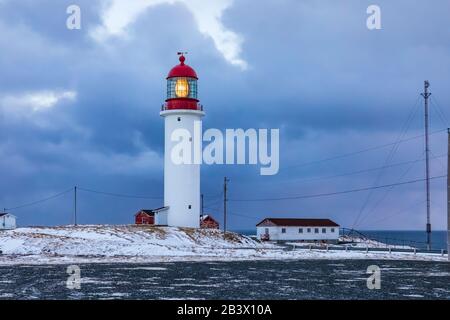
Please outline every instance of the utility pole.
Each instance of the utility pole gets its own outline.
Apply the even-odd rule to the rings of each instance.
[[[201,217],[203,217],[204,213],[204,196],[205,195],[201,194]]]
[[[226,235],[227,227],[227,200],[228,202],[227,195],[227,184],[230,180],[225,177],[224,178],[224,236]]]
[[[426,164],[426,195],[427,217],[426,231],[427,233],[427,249],[431,251],[431,232],[430,209],[430,192],[429,169],[429,113],[428,100],[431,95],[428,91],[429,85],[430,87],[429,81],[424,81],[424,93],[420,94],[424,97],[425,103],[425,142]]]
[[[449,173],[450,169],[450,129],[448,129],[448,157],[447,178],[447,226],[447,251],[448,259],[450,262],[450,177]]]
[[[74,189],[74,225],[77,226],[77,186],[75,186]]]

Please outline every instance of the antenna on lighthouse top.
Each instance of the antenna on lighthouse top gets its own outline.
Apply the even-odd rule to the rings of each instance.
[[[184,65],[185,58],[184,55],[189,53],[187,52],[177,52],[177,55],[181,56],[179,58],[179,62],[180,60],[181,65]]]

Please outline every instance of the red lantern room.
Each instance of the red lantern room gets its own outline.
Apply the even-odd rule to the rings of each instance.
[[[186,58],[182,52],[178,53],[180,64],[171,69],[167,77],[167,96],[166,103],[164,106],[164,110],[184,109],[195,110],[202,110],[202,107],[199,103],[197,95],[197,82],[198,78],[194,69],[184,63]]]

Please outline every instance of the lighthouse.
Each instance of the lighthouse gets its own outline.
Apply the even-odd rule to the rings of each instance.
[[[202,118],[204,114],[203,109],[199,102],[197,92],[197,84],[198,78],[195,70],[185,63],[186,58],[183,53],[178,53],[180,63],[171,69],[167,77],[167,97],[160,114],[164,119],[165,134],[164,155],[164,205],[167,209],[167,222],[169,226],[198,228],[200,224],[200,161],[193,161],[189,163],[178,163],[174,160],[173,153],[174,147],[179,143],[173,133],[180,132],[189,133],[188,141],[191,151],[192,158],[197,158],[201,155],[202,133]]]

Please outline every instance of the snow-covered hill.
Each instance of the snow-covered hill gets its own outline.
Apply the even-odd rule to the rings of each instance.
[[[24,264],[113,262],[150,262],[175,261],[281,259],[399,259],[422,260],[445,260],[446,257],[422,254],[418,255],[395,253],[375,253],[315,250],[301,250],[287,251],[282,247],[272,244],[259,242],[235,233],[228,233],[225,238],[222,231],[216,230],[128,225],[120,226],[96,225],[84,225],[82,226],[47,227],[30,227],[0,232],[0,249],[3,253],[0,257],[0,264]]]
[[[0,232],[0,250],[7,255],[32,255],[87,256],[156,256],[191,255],[195,252],[202,254],[208,253],[212,250],[246,248],[256,248],[261,245],[249,238],[231,232],[224,238],[223,233],[217,230],[164,227],[140,226],[134,225],[118,226],[96,225],[85,225],[83,226],[46,227],[30,227]]]

